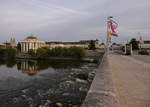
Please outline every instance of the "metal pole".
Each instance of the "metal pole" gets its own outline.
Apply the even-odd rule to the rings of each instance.
[[[132,43],[130,46],[131,51],[130,49],[131,53],[131,56],[133,52],[132,49]]]
[[[126,43],[125,46],[125,50],[124,54],[126,55]]]
[[[109,40],[108,29],[108,24],[107,27],[107,31],[106,44],[106,51],[108,54],[109,50],[109,43],[108,38]]]
[[[107,48],[106,52],[109,53],[109,33],[107,32],[109,32],[108,28],[108,24],[109,16],[107,19],[107,31],[106,44],[106,48]]]

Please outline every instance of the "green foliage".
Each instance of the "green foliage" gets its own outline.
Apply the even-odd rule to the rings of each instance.
[[[95,50],[96,49],[95,44],[95,40],[91,40],[89,46],[90,51],[91,50]]]
[[[68,52],[67,48],[57,47],[50,50],[50,56],[54,56],[61,57],[67,56],[67,50]]]
[[[140,55],[149,55],[148,51],[146,50],[142,50],[138,52]]]
[[[17,51],[15,48],[8,48],[6,49],[0,49],[0,58],[2,59],[6,59],[13,60],[15,58]]]
[[[21,49],[21,44],[19,42],[17,45],[17,51],[19,51],[20,53]]]
[[[71,47],[69,48],[68,49],[68,55],[74,57],[81,59],[85,56],[85,50],[83,48],[79,47]]]
[[[5,54],[6,49],[0,48],[0,58],[2,58],[6,55]]]
[[[82,72],[78,74],[77,73],[76,77],[83,80],[87,80],[88,78],[88,73],[86,72]]]
[[[14,59],[16,55],[17,51],[15,48],[7,48],[6,50],[5,48],[5,52],[6,58],[10,59]]]
[[[138,41],[137,42],[135,38],[132,38],[130,42],[131,45],[132,43],[132,49],[135,50],[139,50]]]
[[[116,43],[114,41],[112,45],[116,45]]]
[[[150,50],[150,48],[141,48],[141,50]]]
[[[83,48],[77,47],[72,47],[68,48],[62,47],[57,47],[50,50],[50,49],[46,47],[41,47],[43,48],[39,48],[37,51],[37,57],[41,59],[47,58],[50,57],[71,57],[81,59],[83,58],[85,54],[85,50]]]
[[[84,57],[85,53],[85,50],[83,48],[77,47],[72,47],[68,48],[62,47],[57,47],[50,50],[50,56],[61,57],[72,57],[80,59]]]
[[[29,55],[34,56],[36,55],[35,51],[32,49],[31,48],[28,52]]]
[[[42,47],[42,48],[37,49],[37,53],[36,53],[38,58],[41,59],[45,59],[49,57],[49,53],[50,49],[46,47]]]

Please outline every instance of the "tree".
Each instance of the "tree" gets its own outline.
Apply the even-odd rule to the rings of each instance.
[[[50,50],[50,55],[49,53],[50,56],[61,57],[70,57],[79,58],[79,59],[83,58],[85,54],[85,50],[84,49],[80,47],[74,47],[76,46],[68,48],[64,47],[56,47]]]
[[[96,49],[95,44],[95,40],[91,40],[89,46],[90,51],[91,50],[95,50]]]
[[[138,41],[137,42],[135,38],[133,38],[130,40],[130,44],[132,44],[132,49],[135,50],[139,50]]]
[[[29,55],[34,56],[36,55],[35,51],[32,49],[31,48],[28,52]]]
[[[116,45],[116,43],[114,41],[112,45]]]
[[[19,51],[20,53],[21,49],[21,44],[19,42],[17,45],[17,51]]]
[[[0,58],[4,58],[6,49],[4,49],[0,48]]]
[[[15,48],[7,48],[5,51],[6,58],[10,59],[14,59],[16,55],[17,51]]]
[[[68,49],[68,55],[76,58],[81,59],[85,56],[85,49],[84,49],[80,47],[71,47],[69,48]]]
[[[41,59],[45,59],[49,57],[50,49],[46,47],[41,47],[43,48],[39,48],[37,49],[37,53],[36,53],[38,58]]]

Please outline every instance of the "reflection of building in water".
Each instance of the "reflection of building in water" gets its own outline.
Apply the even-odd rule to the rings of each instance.
[[[26,73],[30,75],[35,75],[38,71],[39,73],[38,67],[36,62],[26,61],[21,61],[23,62],[19,62],[21,63],[20,66],[23,73]]]

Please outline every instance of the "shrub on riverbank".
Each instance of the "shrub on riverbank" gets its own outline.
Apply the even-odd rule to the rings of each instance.
[[[6,57],[12,59],[13,58],[14,59],[16,55],[17,51],[17,49],[13,48],[7,48],[6,51]]]
[[[3,58],[5,54],[5,49],[1,48],[0,49],[0,58]]]
[[[16,55],[17,51],[16,49],[12,48],[8,48],[6,49],[0,49],[0,56],[1,58],[14,59]]]
[[[34,56],[36,55],[36,52],[34,50],[30,49],[28,52],[29,55]]]
[[[50,56],[63,57],[70,57],[79,58],[79,59],[83,58],[85,54],[85,50],[83,48],[77,47],[72,47],[68,48],[62,47],[57,47],[50,50]]]
[[[41,47],[43,48],[38,48],[37,51],[36,56],[37,54],[37,58],[41,59],[45,59],[49,57],[49,55],[50,49],[46,47]]]
[[[78,74],[77,73],[76,77],[83,80],[87,80],[88,78],[88,73],[86,72],[82,72]]]
[[[44,59],[50,57],[69,57],[81,59],[85,56],[85,50],[83,48],[77,47],[72,47],[68,48],[62,47],[58,47],[51,49],[50,49],[46,47],[41,47],[43,48],[39,48],[37,51],[37,57],[40,59]]]

